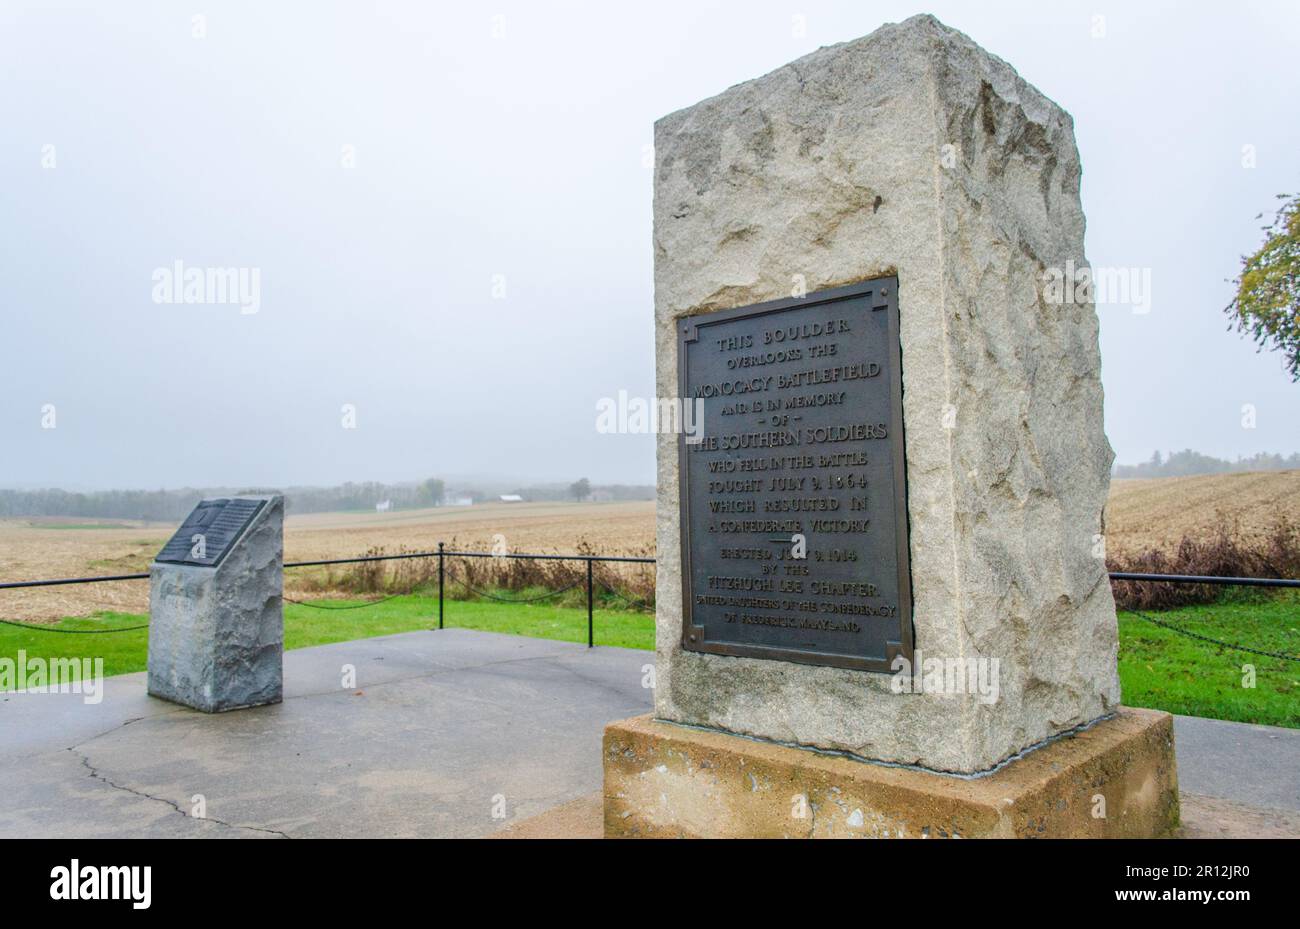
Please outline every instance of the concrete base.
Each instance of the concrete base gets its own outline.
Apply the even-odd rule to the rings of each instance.
[[[655,721],[649,714],[609,724],[604,733],[604,828],[606,837],[875,837],[879,838],[1008,837],[1156,837],[1172,835],[1180,823],[1172,716],[1162,712],[1124,707],[1115,716],[1033,750],[984,776],[961,777],[874,763]]]

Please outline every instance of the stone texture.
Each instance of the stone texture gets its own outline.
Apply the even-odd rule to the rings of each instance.
[[[255,497],[269,501],[217,568],[154,562],[151,568],[148,693],[210,713],[281,702],[283,675],[283,496]]]
[[[1121,838],[1171,835],[1178,826],[1178,796],[1171,715],[1155,711],[1123,709],[1115,716],[1043,746],[985,776],[967,778],[870,763],[659,722],[645,716],[610,724],[605,731],[605,833],[607,837],[772,838],[1025,838]]]
[[[676,319],[788,296],[797,274],[811,292],[891,273],[899,277],[915,645],[933,657],[1001,660],[1001,700],[991,705],[956,696],[894,695],[886,675],[682,651],[677,439],[662,434],[658,447],[657,715],[665,719],[948,771],[982,771],[1027,746],[1115,711],[1119,702],[1115,609],[1097,544],[1113,455],[1103,432],[1097,317],[1093,305],[1051,305],[1041,296],[1044,269],[1085,264],[1079,164],[1070,117],[1002,62],[930,16],[918,16],[847,44],[829,47],[657,122],[654,218],[657,377],[660,396],[677,394]]]

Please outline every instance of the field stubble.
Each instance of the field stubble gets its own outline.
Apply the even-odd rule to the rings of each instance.
[[[439,541],[462,550],[491,552],[498,545],[513,553],[654,555],[655,503],[649,501],[609,503],[496,503],[409,511],[291,515],[286,522],[286,561],[353,557],[367,553],[435,550]],[[1251,552],[1267,551],[1280,526],[1293,533],[1300,524],[1300,470],[1113,482],[1106,520],[1108,559],[1113,570],[1179,570],[1204,563],[1228,574],[1234,563],[1220,556],[1235,551],[1248,563],[1263,565]],[[17,580],[142,572],[176,527],[172,524],[53,519],[0,521],[0,579]],[[24,621],[47,621],[105,610],[135,613],[148,611],[148,581],[0,591],[0,617]],[[410,590],[436,578],[436,561],[428,559],[353,568],[287,570],[287,596],[338,596]],[[480,589],[499,587],[509,590],[556,589],[585,581],[585,568],[579,563],[449,559],[452,595],[463,595],[462,583]],[[653,566],[597,565],[597,586],[613,587],[636,602],[653,598]],[[1154,606],[1158,603],[1134,602],[1129,606]]]
[[[491,552],[498,545],[513,553],[653,556],[655,503],[649,501],[605,503],[547,503],[491,504],[384,513],[337,513],[288,516],[285,531],[286,561],[311,561],[374,554],[436,550],[439,540],[450,550]],[[0,520],[0,580],[20,580],[145,572],[176,525],[105,520],[88,526],[86,519]],[[148,612],[148,584],[145,580],[0,591],[0,618],[39,623],[106,610],[133,613]],[[287,569],[285,595],[319,597],[411,588],[436,577],[436,559],[389,562],[381,566]],[[511,584],[550,583],[580,569],[586,575],[581,563],[448,559],[448,573],[477,587],[493,586],[497,571]],[[597,566],[597,584],[613,585],[633,599],[653,595],[653,566]]]

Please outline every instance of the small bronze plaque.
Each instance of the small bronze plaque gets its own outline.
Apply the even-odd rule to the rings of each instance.
[[[912,658],[912,608],[906,496],[897,278],[889,277],[796,298],[679,320],[680,392],[684,401],[703,400],[702,429],[679,438],[684,605],[683,648],[720,655],[763,658],[884,672],[897,655]]]
[[[154,561],[196,566],[215,567],[223,560],[244,530],[265,505],[265,500],[230,498],[202,500],[194,509],[156,557]]]

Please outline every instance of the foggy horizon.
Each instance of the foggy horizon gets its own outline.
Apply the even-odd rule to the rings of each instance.
[[[1300,452],[1299,386],[1287,379],[1279,353],[1257,350],[1223,315],[1242,256],[1258,249],[1280,193],[1296,191],[1300,79],[1293,66],[1300,8],[1243,2],[1228,17],[1184,5],[1106,10],[1100,36],[1092,4],[879,4],[844,10],[829,4],[667,4],[643,9],[503,4],[496,10],[235,3],[201,14],[155,2],[123,9],[13,2],[0,9],[4,123],[0,296],[5,316],[5,389],[0,392],[0,488],[89,490],[228,487],[311,487],[424,480],[650,485],[655,482],[654,436],[601,434],[594,426],[602,397],[654,397],[650,146],[654,120],[816,51],[925,11],[974,38],[1072,114],[1082,163],[1089,263],[1128,272],[1141,297],[1098,307],[1107,435],[1121,465],[1184,449],[1224,459]],[[224,303],[185,303],[185,270],[228,269]]]

